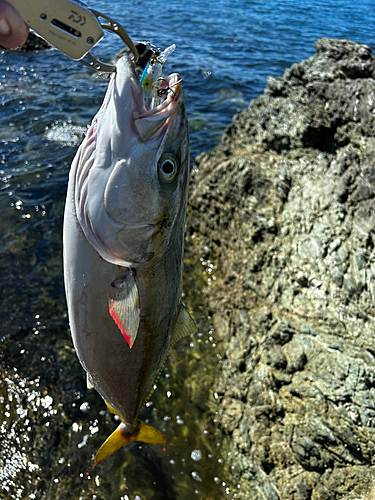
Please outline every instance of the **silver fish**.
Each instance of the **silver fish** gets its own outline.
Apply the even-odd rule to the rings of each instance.
[[[71,167],[64,219],[64,276],[71,332],[76,352],[91,385],[97,390],[113,413],[121,417],[121,423],[102,446],[95,457],[96,464],[132,440],[164,444],[165,438],[159,431],[137,419],[139,412],[149,395],[169,351],[175,341],[196,331],[195,324],[181,300],[181,285],[184,229],[188,189],[189,165],[188,127],[180,76],[172,73],[166,80],[170,89],[163,103],[151,110],[145,110],[143,90],[131,61],[125,57],[118,61],[103,103],[75,157]]]

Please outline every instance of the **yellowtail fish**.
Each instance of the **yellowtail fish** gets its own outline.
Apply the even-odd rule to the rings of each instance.
[[[71,333],[77,355],[87,374],[88,384],[97,390],[113,413],[120,417],[121,423],[100,448],[94,462],[100,462],[124,445],[133,441],[164,443],[166,438],[156,429],[140,421],[137,416],[149,395],[169,351],[176,340],[197,330],[186,308],[181,302],[181,286],[184,230],[189,178],[189,154],[188,127],[181,79],[177,73],[164,78],[162,102],[151,109],[145,109],[144,92],[132,62],[126,56],[117,62],[117,71],[112,76],[104,101],[75,157],[71,167],[64,219],[64,274]]]

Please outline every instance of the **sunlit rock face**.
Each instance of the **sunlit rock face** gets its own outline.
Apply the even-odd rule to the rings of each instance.
[[[233,483],[239,485],[240,498],[295,499],[344,499],[364,498],[375,475],[374,451],[375,285],[374,225],[375,221],[375,59],[369,47],[344,40],[319,39],[316,44],[316,55],[287,69],[282,77],[269,79],[264,94],[250,103],[249,109],[235,116],[216,149],[197,158],[191,197],[194,206],[189,213],[189,233],[197,237],[202,248],[206,248],[206,259],[216,263],[218,278],[208,301],[216,341],[220,342],[225,356],[216,395],[219,402],[219,421],[230,442]]]

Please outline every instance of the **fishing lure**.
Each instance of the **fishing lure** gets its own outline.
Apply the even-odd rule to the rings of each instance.
[[[172,54],[175,49],[175,43],[167,48],[162,52],[158,48],[151,57],[143,72],[140,80],[143,90],[145,99],[148,99],[152,97],[155,97],[157,93],[157,89],[154,84],[162,77],[162,71],[163,65],[166,61],[169,55]]]

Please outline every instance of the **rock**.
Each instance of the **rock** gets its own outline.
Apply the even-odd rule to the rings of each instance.
[[[227,481],[241,500],[258,498],[304,500],[358,500],[368,494],[375,475],[375,250],[375,167],[375,58],[369,47],[345,40],[322,39],[316,41],[316,55],[287,69],[282,77],[269,79],[264,94],[251,102],[248,109],[236,115],[216,148],[197,157],[193,175],[187,225],[189,241],[198,241],[205,258],[217,266],[217,279],[204,296],[212,319],[213,338],[218,341],[222,354],[221,374],[217,384],[219,396],[211,405],[218,424],[228,439]]]

